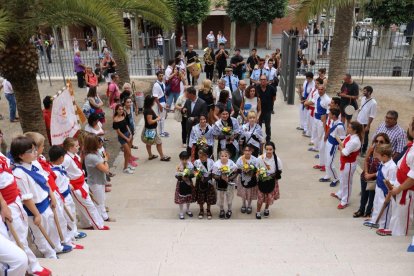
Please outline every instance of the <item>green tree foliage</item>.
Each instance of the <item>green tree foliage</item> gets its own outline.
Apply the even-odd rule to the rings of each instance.
[[[369,17],[373,18],[373,22],[377,25],[381,26],[388,27],[392,24],[401,25],[399,24],[407,23],[414,20],[414,0],[389,0],[387,1],[382,1],[379,3],[370,2],[366,4],[364,8],[368,16]]]
[[[285,16],[287,9],[288,0],[251,0],[247,1],[243,0],[229,0],[227,6],[227,13],[232,21],[240,23],[249,24],[254,23],[259,26],[261,23],[266,22],[270,23],[276,18],[281,18]]]
[[[210,9],[210,0],[176,0],[176,5],[177,9],[176,16],[176,21],[181,23],[185,25],[196,25],[200,23],[205,20],[209,13]]]

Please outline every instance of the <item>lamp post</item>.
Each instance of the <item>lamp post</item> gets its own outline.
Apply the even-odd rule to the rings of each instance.
[[[152,71],[150,58],[149,53],[148,33],[147,29],[148,27],[148,24],[144,19],[144,45],[146,49],[146,63],[147,75],[152,75]]]

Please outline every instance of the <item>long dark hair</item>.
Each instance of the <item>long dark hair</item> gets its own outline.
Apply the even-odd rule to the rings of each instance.
[[[364,129],[362,125],[361,123],[360,125],[360,123],[356,121],[354,121],[350,122],[350,124],[351,128],[355,131],[358,136],[361,142],[362,140],[363,142]]]
[[[87,94],[88,99],[89,97],[93,97],[93,98],[97,96],[97,90],[96,86],[92,86],[94,87],[90,87]]]
[[[151,109],[154,103],[155,99],[152,95],[147,95],[144,100],[144,109]]]
[[[275,162],[277,162],[277,158],[275,150],[276,150],[276,148],[274,142],[270,141],[267,141],[265,144],[264,148],[266,148],[266,146],[270,146],[272,147],[274,152],[273,153],[274,158]]]
[[[123,108],[123,105],[122,104],[118,104],[115,106],[114,113],[113,117],[116,118],[114,117],[118,115],[118,112],[117,112],[120,106],[121,107]],[[123,115],[125,116],[125,111],[123,112],[124,114]]]
[[[227,104],[227,101],[229,97],[229,92],[226,90],[221,90],[220,93],[218,102],[220,102],[224,104]]]

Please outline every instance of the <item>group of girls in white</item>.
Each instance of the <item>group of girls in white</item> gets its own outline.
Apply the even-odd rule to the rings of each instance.
[[[2,220],[0,220],[0,239],[3,246],[3,241],[10,245],[5,252],[0,251],[0,275],[23,275],[27,273],[31,275],[52,275],[51,271],[41,266],[28,243],[34,243],[42,257],[56,259],[58,254],[70,252],[74,249],[83,249],[84,247],[74,242],[87,236],[84,232],[78,231],[78,227],[86,229],[109,230],[109,227],[104,225],[105,221],[113,221],[108,217],[105,205],[105,193],[106,175],[109,171],[107,156],[99,149],[103,146],[96,134],[87,134],[83,139],[84,164],[86,168],[88,181],[86,185],[86,174],[82,167],[82,161],[79,155],[79,142],[73,138],[67,138],[61,146],[52,146],[48,152],[49,161],[43,155],[45,137],[39,133],[29,132],[13,139],[8,157],[0,153],[0,203]],[[76,217],[80,219],[79,224]]]
[[[230,219],[233,213],[233,200],[236,188],[237,194],[242,200],[241,214],[249,214],[253,212],[252,202],[257,199],[256,218],[261,220],[263,203],[265,205],[263,216],[267,218],[270,214],[269,208],[279,197],[279,189],[278,180],[281,179],[282,165],[280,158],[276,156],[274,143],[269,141],[265,143],[261,127],[257,123],[257,115],[254,111],[248,112],[246,124],[240,125],[235,118],[230,117],[229,111],[225,109],[220,112],[220,118],[212,126],[208,125],[206,115],[200,115],[199,124],[193,126],[190,134],[189,143],[190,151],[184,151],[179,154],[180,161],[175,174],[177,181],[175,192],[174,202],[179,205],[179,218],[193,217],[190,207],[191,203],[196,202],[199,206],[198,219],[212,219],[211,206],[217,204],[219,208],[219,219]],[[217,140],[217,161],[213,160],[213,151],[215,140]]]

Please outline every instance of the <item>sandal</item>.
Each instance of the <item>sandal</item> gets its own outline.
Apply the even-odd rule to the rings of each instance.
[[[353,217],[356,218],[363,216],[363,212],[362,212],[359,210],[353,214]]]
[[[116,219],[115,219],[108,217],[109,218],[103,221],[110,222],[116,222]]]
[[[166,161],[166,162],[170,161],[171,157],[168,156],[165,156],[159,160],[162,161]]]
[[[207,219],[210,220],[212,219],[212,215],[210,210],[207,210]]]
[[[132,146],[132,149],[138,149],[138,146]]]
[[[187,211],[186,213],[189,217],[193,217],[193,215],[191,211]]]
[[[158,156],[157,155],[153,155],[149,157],[148,160],[152,160],[158,158]]]

